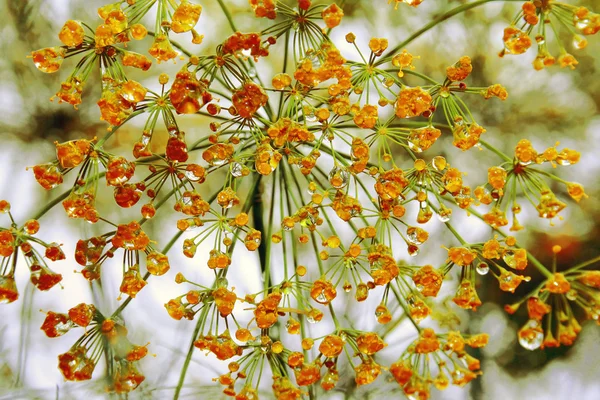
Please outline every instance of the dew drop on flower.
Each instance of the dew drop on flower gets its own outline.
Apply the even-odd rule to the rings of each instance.
[[[419,153],[423,152],[423,149],[416,144],[418,143],[415,143],[415,140],[410,140],[409,138],[408,143],[408,145],[411,150],[417,153]]]
[[[572,164],[572,163],[569,159],[565,158],[557,158],[556,161],[559,165],[564,166],[568,166]]]
[[[441,213],[441,212],[437,214],[439,220],[444,223],[450,221],[450,213]]]
[[[327,303],[328,301],[328,300],[324,292],[325,291],[321,291],[321,293],[317,296],[316,300],[321,303]]]
[[[590,19],[588,18],[576,18],[575,25],[575,27],[579,30],[583,30],[587,28],[590,24]]]
[[[311,113],[305,115],[306,121],[309,122],[316,122],[317,120],[317,118],[315,114],[311,112]]]
[[[218,278],[215,283],[215,286],[219,288],[221,287],[225,287],[225,289],[228,285],[228,281],[226,278],[222,277],[220,278]]]
[[[442,156],[435,156],[432,160],[432,164],[435,170],[436,169],[437,171],[441,171],[445,169],[447,165],[447,163],[446,159]]]
[[[346,186],[349,182],[350,174],[346,169],[336,166],[329,172],[329,180],[332,186],[337,189],[340,189]]]
[[[419,234],[419,231],[423,232],[422,231],[421,229],[414,227],[409,227],[407,230],[406,234],[409,241],[414,244],[419,245],[423,243],[423,241]]]
[[[232,176],[236,178],[238,178],[242,176],[243,174],[243,166],[239,163],[236,162],[232,164],[231,171],[230,171]]]
[[[478,264],[476,268],[476,272],[480,275],[484,275],[488,274],[489,270],[489,265],[487,264],[488,263],[482,262]]]
[[[509,267],[514,268],[516,265],[516,261],[514,255],[514,251],[510,250],[507,250],[504,252],[502,257],[504,261]]]
[[[345,282],[343,286],[343,290],[347,293],[351,291],[352,290],[352,286],[350,282],[346,281]]]
[[[544,336],[543,332],[538,321],[531,319],[519,330],[518,335],[518,339],[521,346],[526,349],[532,351],[537,349],[541,346],[543,342]]]
[[[407,250],[409,255],[413,257],[418,255],[419,251],[419,247],[413,244],[412,244],[408,246]]]

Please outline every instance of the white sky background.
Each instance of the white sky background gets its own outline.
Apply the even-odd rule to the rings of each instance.
[[[65,383],[57,367],[57,355],[66,351],[83,331],[75,329],[59,339],[47,339],[39,329],[45,315],[37,310],[64,312],[80,302],[92,302],[87,284],[81,275],[70,272],[81,267],[72,260],[76,239],[91,236],[93,230],[83,222],[68,220],[58,205],[54,210],[41,220],[41,229],[37,236],[49,242],[63,242],[67,260],[50,265],[64,276],[63,289],[57,287],[48,292],[35,292],[31,309],[31,324],[27,329],[22,326],[20,316],[29,275],[24,263],[19,264],[17,276],[21,297],[18,302],[0,307],[0,353],[16,374],[20,342],[28,328],[25,386],[36,391],[9,392],[0,385],[0,400],[37,398],[53,399],[58,386],[61,398],[94,398],[93,392],[79,384]],[[173,269],[164,277],[153,277],[124,313],[132,342],[142,344],[151,341],[150,350],[157,358],[148,357],[140,364],[148,382],[141,391],[133,393],[130,398],[171,398],[171,392],[149,394],[146,390],[158,383],[166,388],[175,384],[195,322],[171,320],[162,304],[190,289],[189,285],[176,285],[173,281],[176,272],[181,271],[192,280],[201,282],[209,277],[201,251],[192,262],[180,254],[181,240],[168,255]],[[482,382],[485,399],[600,399],[600,365],[593,356],[600,354],[598,327],[589,326],[567,357],[552,362],[543,371],[517,378],[509,376],[491,360],[484,364]],[[502,68],[495,68],[490,77],[507,86],[512,100],[527,107],[537,107],[530,94],[542,95],[553,106],[588,115],[598,113],[590,97],[574,88],[573,75],[566,71],[534,72],[530,65],[534,53],[530,51],[527,55],[503,61]],[[53,146],[49,143],[42,151],[38,144],[29,146],[0,132],[0,199],[10,200],[15,218],[23,223],[47,198],[25,167],[50,160]],[[389,15],[393,8],[384,0],[378,0],[376,25],[364,25],[364,21],[347,19],[334,32],[333,38],[348,58],[355,56],[342,37],[349,31],[355,32],[362,49],[371,36],[387,37],[393,44],[422,25],[436,7],[435,0],[428,0],[417,10],[401,6],[398,11],[407,15],[407,26],[393,26]],[[568,170],[561,170],[560,175],[592,187],[598,183],[600,144],[600,117],[596,116],[579,129],[588,137],[584,146],[556,131],[537,136],[533,145],[539,148],[550,146],[560,137],[563,146],[582,149],[582,161]],[[469,54],[469,34],[459,22],[451,20],[416,41],[418,49],[436,48],[437,58],[457,59],[460,55]],[[491,358],[511,347],[521,352],[514,340],[515,332],[503,313],[492,305],[481,309],[475,318],[482,331],[491,333],[490,346],[484,350]],[[220,388],[210,380],[226,365],[204,356],[196,349],[187,377],[187,385],[198,384],[216,387],[211,396],[190,398],[216,398]],[[235,253],[233,264],[245,266],[237,270],[246,272],[230,280],[238,294],[256,291],[260,284],[255,256],[241,249]],[[108,314],[117,307],[120,268],[118,255],[113,262],[103,266],[107,291],[106,309],[100,310]],[[6,120],[19,118],[19,109],[27,103],[16,96],[10,81],[0,81],[0,105]],[[212,32],[220,30],[224,20],[215,17],[215,7],[206,0],[201,3],[205,8],[198,27],[201,34],[206,34],[205,45],[213,44]],[[71,14],[68,0],[43,1],[43,14],[50,13],[57,22],[76,17]],[[574,205],[566,209],[565,220],[552,229],[583,233],[592,228],[591,221],[574,226],[569,225],[569,212],[580,218],[583,212]],[[498,21],[488,27],[491,64],[502,61],[491,56],[502,46],[499,39],[506,21]],[[431,391],[435,399],[468,399],[468,391],[452,388],[445,392]],[[460,227],[475,237],[487,231],[479,224],[472,224],[466,218]],[[455,157],[452,164],[463,170],[474,171],[469,157]],[[431,251],[416,258],[418,263],[441,261],[439,252]],[[395,334],[402,343],[415,337],[409,327]],[[501,4],[490,4],[485,7],[487,17],[494,18],[500,10]],[[170,226],[156,228],[153,237],[163,230],[174,234],[174,223],[171,218]],[[535,126],[524,126],[522,134],[515,132],[517,136],[527,137],[528,132],[536,133]],[[487,137],[492,143],[504,141],[490,129]],[[547,222],[529,218],[529,223],[547,227]],[[493,103],[495,107],[510,107],[510,101]],[[247,7],[244,0],[227,2],[240,7]],[[432,222],[425,229],[435,232],[440,227]],[[99,364],[93,376],[100,377],[104,367]],[[417,68],[428,63],[426,56],[416,63]],[[342,292],[334,304],[338,307],[343,306]],[[442,47],[437,41],[443,35],[447,40]],[[382,384],[386,378],[384,373],[374,385]],[[315,330],[328,332],[324,323]],[[58,41],[48,37],[48,47]],[[162,237],[158,247],[162,247],[168,239]],[[54,195],[68,188],[64,183]],[[467,178],[475,180],[478,175],[474,173]],[[90,1],[95,7],[104,2]],[[176,71],[180,64],[167,67]],[[432,241],[429,245],[432,250],[437,244]]]

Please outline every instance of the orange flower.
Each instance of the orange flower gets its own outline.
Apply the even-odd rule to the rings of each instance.
[[[433,329],[429,328],[424,328],[420,335],[420,338],[416,341],[414,349],[415,353],[431,353],[436,351],[440,349],[440,343]]]
[[[321,14],[324,21],[327,27],[331,29],[339,25],[344,15],[344,11],[334,3],[323,9]]]
[[[580,275],[581,276],[577,279],[585,285],[588,286],[595,288],[600,289],[600,271],[585,271]]]
[[[226,316],[231,314],[234,308],[237,298],[234,292],[228,290],[224,287],[221,287],[214,291],[213,292],[213,296],[215,300],[215,303],[219,312],[222,317],[226,317]]]
[[[471,60],[469,56],[464,56],[459,59],[459,61],[452,66],[447,67],[446,74],[449,80],[454,82],[458,81],[462,81],[467,78],[472,71],[473,68],[471,64]]]
[[[47,337],[51,338],[55,338],[63,335],[71,329],[72,325],[68,315],[64,314],[60,314],[49,311],[40,329],[43,330]]]
[[[558,272],[553,274],[553,278],[548,279],[545,285],[545,289],[552,293],[557,294],[566,294],[571,288],[571,284],[567,280],[563,274]]]
[[[150,240],[146,234],[142,231],[139,222],[133,221],[128,224],[123,224],[118,226],[115,235],[112,239],[112,245],[116,247],[123,248],[127,250],[145,250],[150,242]]]
[[[7,276],[0,276],[0,304],[4,304],[11,303],[17,300],[19,296],[14,277],[11,275]]]
[[[319,347],[319,351],[326,357],[330,358],[334,358],[340,355],[342,351],[344,346],[344,342],[340,336],[332,334],[325,337],[321,343]]]
[[[357,337],[356,342],[358,348],[361,353],[368,355],[372,355],[378,352],[383,349],[386,345],[380,337],[376,333],[372,332],[367,332],[362,334]]]
[[[477,253],[467,248],[463,247],[453,247],[448,250],[448,257],[450,261],[457,265],[462,266],[466,266],[471,264],[475,260]]]
[[[532,42],[528,35],[524,32],[516,28],[511,26],[504,29],[503,41],[504,41],[505,52],[508,54],[521,54],[528,50],[531,46]]]
[[[155,36],[153,44],[148,51],[150,55],[157,59],[158,62],[167,61],[175,58],[178,54],[172,47],[171,43],[168,38],[165,34],[160,33]]]
[[[82,381],[91,379],[95,364],[86,354],[87,351],[85,347],[74,347],[67,352],[58,356],[59,363],[58,366],[65,379],[71,381]]]
[[[37,69],[43,72],[48,73],[52,73],[57,71],[61,66],[63,61],[66,54],[66,49],[62,47],[49,47],[32,52],[31,57]]]
[[[413,274],[412,278],[417,288],[424,296],[429,297],[435,297],[439,291],[442,285],[443,277],[441,273],[433,268],[431,265],[425,265]]]
[[[67,20],[58,35],[61,42],[65,45],[69,47],[76,47],[83,43],[85,33],[83,27],[79,22],[72,20]]]
[[[260,18],[265,17],[269,19],[275,19],[277,14],[276,13],[276,8],[274,0],[249,0],[249,2],[254,11],[256,16]]]
[[[431,95],[426,91],[418,87],[410,88],[406,87],[401,90],[397,98],[395,105],[395,113],[398,118],[409,118],[419,116],[430,109],[432,101]]]
[[[191,3],[186,0],[182,0],[178,7],[176,9],[172,16],[171,29],[176,33],[180,33],[187,32],[193,29],[199,20],[202,9],[201,5],[198,5]]]
[[[527,301],[527,307],[529,318],[540,321],[544,316],[550,312],[552,308],[537,297],[530,297]]]
[[[371,383],[379,376],[381,372],[381,368],[378,364],[371,360],[364,361],[354,368],[356,373],[355,380],[357,386],[366,385]]]
[[[275,292],[269,294],[264,300],[259,303],[254,311],[254,315],[256,319],[257,326],[262,329],[265,329],[270,327],[276,323],[278,318],[277,309],[282,297],[281,294]]]
[[[331,282],[322,278],[315,281],[312,286],[310,293],[311,297],[317,302],[321,304],[329,304],[337,296],[337,292],[335,288]]]
[[[422,152],[430,148],[437,140],[441,136],[441,132],[439,129],[429,126],[425,127],[411,130],[407,140],[410,148],[414,151],[418,153]]]
[[[453,299],[451,300],[461,308],[475,310],[482,304],[472,283],[467,280],[463,280],[460,284],[458,289]]]
[[[321,378],[320,371],[320,366],[313,364],[302,364],[301,368],[295,368],[294,372],[296,379],[297,384],[300,386],[308,386],[316,382]]]
[[[87,327],[92,321],[96,314],[96,307],[92,304],[88,304],[82,303],[68,310],[68,316],[73,323],[81,327]]]
[[[130,267],[127,272],[123,273],[123,279],[120,288],[121,293],[126,294],[133,298],[140,292],[147,283],[142,277],[139,271],[139,266],[135,265]]]
[[[501,290],[513,293],[520,284],[523,281],[527,282],[531,280],[531,278],[527,276],[518,275],[514,273],[503,268],[499,267],[500,271],[500,275],[497,277],[499,282],[499,286]]]
[[[251,82],[247,82],[238,90],[233,93],[232,102],[238,114],[243,118],[252,118],[255,113],[268,102],[268,97],[262,88],[258,85]]]
[[[407,360],[402,360],[391,364],[389,371],[397,382],[402,386],[406,385],[412,376],[413,372],[411,365],[409,364]]]

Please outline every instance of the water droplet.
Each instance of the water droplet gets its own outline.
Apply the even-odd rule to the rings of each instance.
[[[476,268],[476,272],[480,275],[484,275],[488,274],[490,269],[488,264],[484,262],[482,262],[478,264]]]
[[[440,211],[437,215],[439,220],[444,223],[450,221],[451,217],[451,210],[449,209],[444,210],[440,209]]]
[[[419,247],[413,244],[412,244],[408,246],[407,250],[409,255],[413,257],[418,255],[419,251]]]
[[[345,282],[343,286],[343,290],[347,293],[351,291],[352,290],[352,286],[350,282],[346,281]]]
[[[508,249],[506,250],[505,250],[502,257],[505,263],[511,268],[515,268],[517,262],[514,257],[514,253],[515,254],[513,250]]]
[[[220,278],[218,278],[215,284],[216,287],[220,288],[221,287],[225,287],[225,289],[228,285],[228,281],[226,278],[222,277]]]
[[[409,227],[406,232],[408,240],[413,243],[418,245],[423,243],[423,242],[419,240],[418,233],[418,229],[414,227]]]
[[[311,113],[305,114],[305,118],[307,122],[316,122],[317,120],[317,119],[316,115],[312,112]]]
[[[428,398],[423,396],[422,396],[420,391],[416,391],[409,394],[406,394],[407,399],[412,400],[420,400],[423,398]],[[429,396],[429,392],[425,392],[424,395]]]
[[[456,381],[461,381],[464,377],[465,375],[463,371],[461,370],[454,370],[452,373],[453,380]]]
[[[587,28],[590,24],[590,19],[586,18],[576,18],[575,23],[575,27],[580,30],[583,30]]]
[[[243,174],[243,168],[242,164],[236,162],[232,164],[230,172],[233,177],[238,178],[242,176]]]
[[[328,300],[324,292],[325,291],[321,291],[319,295],[317,296],[316,301],[318,301],[320,303],[327,303],[328,301]]]
[[[421,224],[427,223],[431,218],[433,214],[433,212],[426,202],[421,202],[420,207],[417,218],[417,222]]]
[[[332,186],[337,189],[340,189],[344,187],[348,184],[350,177],[350,173],[345,169],[336,165],[329,173],[329,180]]]
[[[541,346],[543,342],[544,336],[543,332],[538,321],[531,319],[520,329],[518,333],[518,337],[520,345],[524,348],[532,351],[537,349]]]
[[[419,147],[417,143],[409,138],[408,143],[409,148],[413,151],[417,153],[419,153],[423,152],[423,148]]]
[[[435,156],[432,161],[432,164],[435,170],[436,169],[437,171],[441,171],[445,169],[447,165],[447,163],[446,159],[442,156]]]

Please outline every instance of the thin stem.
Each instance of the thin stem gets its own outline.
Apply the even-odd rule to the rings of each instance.
[[[174,400],[178,399],[183,386],[188,367],[191,361],[192,356],[194,348],[194,344],[197,337],[201,329],[207,313],[208,307],[205,307],[202,312],[202,315],[200,315],[196,324],[190,343],[188,347],[188,351],[181,372],[176,389],[175,388]]]
[[[493,1],[523,1],[521,0],[479,0],[474,2],[461,5],[437,17],[422,28],[415,32],[405,40],[387,52],[387,54],[380,59],[375,65],[376,66],[380,65],[388,61],[390,61],[394,54],[401,50],[417,38],[442,22],[458,14]]]
[[[236,32],[237,30],[231,14],[229,10],[226,6],[222,0],[217,0],[220,6],[228,21],[229,25],[233,32]]]
[[[484,147],[493,152],[503,159],[503,160],[508,162],[512,162],[512,159],[509,157],[504,153],[497,149],[493,146],[485,141],[480,139],[479,141]]]

